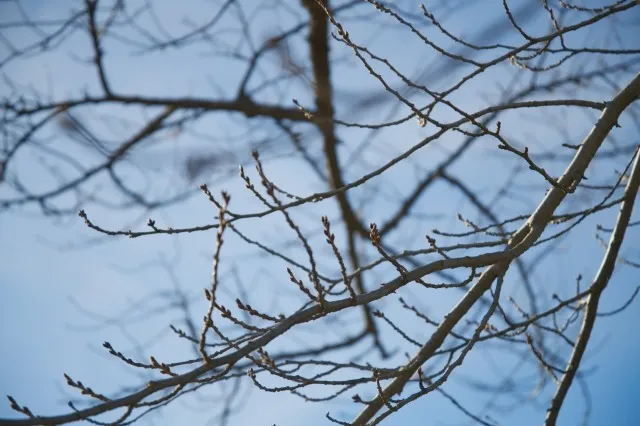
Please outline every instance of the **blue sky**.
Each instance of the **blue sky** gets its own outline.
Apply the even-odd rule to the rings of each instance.
[[[173,291],[172,271],[193,298],[193,318],[201,317],[205,304],[200,292],[209,282],[214,233],[143,238],[99,238],[75,216],[61,219],[42,218],[30,208],[3,215],[0,224],[0,282],[2,293],[0,300],[0,393],[9,394],[38,414],[66,413],[66,398],[74,393],[64,385],[63,372],[103,393],[139,382],[140,377],[103,352],[102,341],[110,341],[116,349],[132,356],[142,356],[134,341],[149,344],[148,350],[159,358],[174,361],[193,354],[169,333],[168,324],[183,321],[178,311],[166,307],[164,295]],[[618,316],[603,319],[597,324],[584,365],[593,406],[589,424],[640,425],[640,407],[635,403],[640,395],[637,328],[640,310],[637,302]],[[232,96],[239,70],[201,48],[192,48],[187,54],[168,50],[158,54],[136,55],[114,43],[106,60],[113,87],[123,93],[205,96]],[[99,90],[94,72],[73,58],[90,54],[88,40],[81,36],[70,39],[55,53],[12,63],[3,71],[14,80],[45,90],[52,88],[54,97],[88,88],[89,92]],[[596,272],[603,250],[594,238],[597,223],[611,225],[616,213],[613,209],[588,220],[560,246],[562,256],[549,260],[534,276],[542,294],[570,295],[575,275],[582,273],[587,283]],[[287,394],[272,395],[247,387],[252,399],[230,424],[325,425],[325,411],[350,419],[355,410],[350,403],[309,404]],[[255,256],[243,261],[248,248],[235,238],[227,239],[226,260],[236,267],[250,290],[267,306],[293,308],[297,297],[283,284],[287,280],[283,262]],[[345,21],[354,40],[368,41],[405,70],[419,71],[433,66],[434,57],[404,31],[388,28],[373,31],[366,25]],[[452,170],[487,198],[515,163],[485,140]],[[164,191],[180,177],[170,167],[190,154],[189,146],[207,150],[212,145],[188,134],[162,141],[151,152],[133,153],[153,177],[154,191]],[[415,154],[411,160],[358,189],[357,198],[379,191],[388,191],[391,197],[411,190],[406,183],[437,162],[459,141],[452,137]],[[490,401],[499,406],[515,403],[510,398],[478,396],[465,388],[465,380],[492,374],[507,376],[514,361],[494,352],[491,359],[471,355],[460,372],[460,378],[452,380],[443,387],[478,412]],[[455,218],[456,209],[468,209],[461,195],[440,184],[428,194],[426,212],[436,219],[415,220],[397,235],[402,238],[413,231],[421,237],[432,228],[461,229]],[[387,154],[400,152],[431,132],[412,123],[378,136],[369,152],[345,171],[347,182],[372,169]],[[447,400],[436,394],[397,413],[388,424],[470,424]],[[267,161],[268,175],[295,194],[313,193],[323,186],[303,164],[284,158]],[[184,203],[151,214],[160,223],[178,227],[210,223],[216,212],[203,196],[193,196]],[[214,391],[204,390],[205,401],[181,400],[148,420],[156,425],[207,424]],[[541,118],[534,113],[527,116],[505,115],[504,130],[521,139],[533,138],[539,145],[557,146],[561,137],[551,124],[540,127]],[[340,114],[353,107],[352,92],[378,86],[353,60],[334,76]],[[485,92],[513,76],[515,71],[501,66],[454,99],[471,112],[486,106]],[[620,264],[602,301],[603,312],[619,307],[639,284],[637,271]],[[275,244],[294,238],[280,218],[270,217],[261,222],[243,222],[242,231]],[[139,212],[121,212],[95,207],[86,208],[91,218],[111,229],[130,225],[142,229],[147,218]],[[446,21],[462,35],[473,33],[465,27],[468,22],[489,20],[501,2],[483,0]],[[163,21],[179,13],[206,20],[217,2],[195,1],[185,6],[169,1],[157,1],[157,12]],[[197,125],[231,147],[234,135],[243,134],[242,122],[219,114]],[[534,175],[523,201],[496,203],[496,211],[528,212],[544,194],[544,184]],[[578,143],[590,128],[594,117],[563,108],[555,118],[566,121],[573,143]],[[526,405],[514,415],[491,411],[498,424],[540,425],[545,411]],[[244,189],[239,178],[233,178],[214,188],[231,191],[234,211],[255,211],[260,207]],[[585,403],[577,386],[573,388],[561,416],[562,425],[581,424]],[[51,184],[34,155],[20,157],[16,165],[28,171],[28,184],[43,190]],[[32,0],[23,3],[33,18],[59,16],[74,2],[50,3]],[[294,214],[304,225],[318,223],[322,214],[336,215],[335,203],[328,201]],[[96,113],[108,113],[130,121],[119,130],[124,136],[136,128],[140,110],[111,108]],[[455,294],[440,295],[422,302],[434,315],[445,313],[456,299]],[[366,213],[366,222],[381,221],[395,209],[379,198]],[[167,311],[160,322],[138,317],[129,307],[132,302],[141,302],[143,311],[159,306]],[[346,158],[350,147],[366,139],[366,132],[340,128]],[[286,26],[292,16],[265,17],[257,34]],[[638,257],[638,248],[629,242],[639,239],[637,228],[628,234],[623,253]],[[123,321],[104,326],[78,308],[76,301],[86,311]],[[304,81],[285,95],[306,103]],[[614,172],[602,166],[591,169],[591,177],[610,178]],[[360,120],[374,123],[384,112],[374,110],[364,111]],[[384,312],[402,315],[395,302],[383,301]],[[626,125],[615,136],[633,138],[633,126]],[[423,339],[429,334],[414,323],[408,330]],[[0,404],[0,417],[16,417],[7,404]],[[141,188],[146,183],[132,168],[127,173]],[[523,295],[515,278],[509,291],[517,298]],[[253,129],[245,140],[260,140],[261,129]],[[177,18],[169,31],[181,32],[185,26]],[[239,162],[248,160],[249,152],[234,152]],[[603,100],[600,93],[584,92],[583,97]],[[175,267],[169,272],[158,264],[166,259]],[[222,83],[218,89],[209,84],[211,74]],[[542,28],[534,17],[526,23],[533,29]],[[81,149],[66,140],[58,141],[69,149]],[[0,5],[10,11],[3,16],[15,17],[13,6]],[[336,58],[349,52],[335,45]],[[304,58],[304,45],[292,46]],[[402,345],[390,333],[389,345]],[[222,275],[232,283],[231,267]],[[288,250],[299,259],[305,259],[295,248]],[[608,37],[604,29],[590,37]],[[178,184],[196,189],[199,182]],[[421,243],[408,239],[407,249]],[[108,196],[110,188],[94,187]],[[633,29],[622,31],[632,40]],[[98,122],[95,128],[101,130],[108,125]],[[81,153],[88,162],[99,160]],[[635,9],[628,19],[640,17]]]

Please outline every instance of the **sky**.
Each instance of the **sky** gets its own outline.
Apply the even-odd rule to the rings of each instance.
[[[109,356],[100,346],[106,340],[123,353],[143,357],[139,343],[160,359],[177,360],[193,353],[172,336],[167,324],[180,324],[183,319],[177,310],[167,305],[177,280],[188,292],[194,317],[199,318],[205,306],[200,290],[209,284],[215,233],[205,233],[132,239],[99,237],[74,216],[62,218],[44,217],[27,208],[0,215],[0,360],[0,393],[10,395],[39,415],[67,412],[66,399],[78,397],[64,385],[63,372],[103,393],[139,382],[140,376]],[[588,384],[592,406],[588,424],[640,425],[640,395],[637,328],[640,312],[637,300],[624,313],[598,321],[585,362],[585,379]],[[189,55],[170,50],[150,55],[137,55],[114,44],[109,51],[107,66],[114,86],[123,93],[207,96],[230,96],[239,72],[204,49],[192,49]],[[73,37],[54,53],[11,63],[3,72],[21,83],[52,91],[52,97],[99,89],[94,72],[79,60],[90,52],[86,37]],[[355,412],[349,403],[308,404],[289,394],[268,394],[248,386],[242,391],[251,393],[250,403],[232,417],[230,425],[324,425],[326,411],[349,420]],[[603,250],[593,238],[598,223],[612,225],[616,213],[613,209],[589,220],[560,247],[564,256],[549,261],[535,276],[548,287],[541,291],[548,295],[555,291],[568,296],[576,273],[583,274],[586,282],[595,275]],[[255,256],[238,239],[228,238],[226,257],[265,306],[292,307],[297,298],[288,288],[265,286],[269,280],[287,280],[283,262]],[[405,32],[390,28],[368,35],[366,24],[347,21],[353,38],[370,36],[369,43],[388,54],[399,66],[420,71],[432,65],[431,58]],[[179,178],[171,166],[190,155],[185,143],[207,150],[211,145],[191,134],[159,143],[157,148],[133,158],[147,165],[157,192],[165,190]],[[486,374],[508,376],[511,365],[496,352],[491,359],[471,355],[460,372],[460,379],[452,380],[443,387],[477,410],[493,401],[499,407],[515,403],[508,398],[478,398],[465,387],[465,381]],[[493,145],[483,144],[452,170],[469,180],[481,195],[504,180],[506,162]],[[413,157],[409,167],[397,167],[359,189],[361,194],[385,190],[399,194],[409,191],[404,182],[443,157],[455,141],[445,141]],[[392,416],[388,424],[470,424],[444,397],[437,395],[412,405]],[[378,137],[370,152],[346,171],[348,182],[371,168],[382,154],[401,152],[431,131],[412,125]],[[186,398],[144,420],[153,425],[209,424],[215,393],[204,389],[201,400]],[[297,195],[316,192],[322,185],[301,163],[266,155],[269,176]],[[217,212],[204,197],[195,195],[178,205],[151,214],[160,223],[183,227],[211,222]],[[350,98],[352,91],[378,87],[377,83],[351,61],[333,79],[340,102],[337,113],[347,113],[355,103]],[[603,312],[619,307],[640,283],[633,269],[620,264],[602,301]],[[452,210],[463,206],[462,197],[441,184],[430,193],[429,200],[437,200],[428,210],[444,230],[457,226]],[[239,121],[224,116],[203,121],[200,130],[213,134],[228,147],[236,134],[249,141],[261,139],[260,128],[244,134]],[[530,121],[505,121],[505,130],[556,147],[560,137],[551,124],[540,129],[540,116],[533,114]],[[92,219],[109,228],[131,226],[141,230],[147,218],[138,212],[122,212],[94,206],[86,209]],[[181,13],[206,20],[220,2],[194,1],[185,6],[165,0],[154,3],[162,21]],[[276,244],[293,238],[280,218],[270,217],[263,221],[243,223],[242,231]],[[500,2],[484,0],[450,18],[449,24],[465,34],[465,22],[489,19]],[[456,99],[472,111],[483,107],[485,85],[509,78],[509,71],[501,68]],[[541,425],[545,407],[526,406],[513,415],[496,411],[491,414],[500,424]],[[223,180],[216,188],[230,191],[235,211],[254,211],[259,208],[237,177]],[[34,188],[47,188],[51,183],[36,155],[25,155],[16,162]],[[573,387],[560,417],[563,425],[581,424],[586,404],[578,386]],[[569,135],[576,143],[588,132],[593,117],[562,109],[555,118],[569,123]],[[33,19],[64,15],[67,6],[77,4],[27,0],[23,5]],[[507,206],[498,202],[494,208],[527,211],[543,196],[544,186],[537,181],[524,200]],[[130,134],[141,112],[124,108],[105,111],[125,122],[113,133]],[[297,219],[308,225],[324,214],[336,214],[332,201],[317,204],[312,213],[296,211]],[[457,297],[447,294],[425,302],[433,313],[446,313]],[[394,208],[378,201],[366,220],[381,221]],[[341,128],[339,136],[349,146],[365,138],[361,132]],[[622,253],[637,257],[639,248],[628,242],[640,237],[638,229],[630,231]],[[275,24],[267,19],[263,32],[285,26],[292,17],[285,14]],[[361,120],[373,123],[383,112],[363,109]],[[8,21],[17,17],[14,6],[1,4],[2,15]],[[0,418],[17,417],[7,404],[0,404]],[[615,136],[633,138],[633,125],[623,126]],[[597,167],[590,172],[597,178],[610,176],[612,171]],[[186,23],[177,18],[169,31],[182,32]],[[381,303],[387,313],[402,314],[388,301]],[[162,311],[161,323],[144,317],[157,310]],[[427,339],[428,333],[416,325],[408,331]],[[417,230],[423,234],[435,219],[426,218]],[[233,152],[241,163],[247,161],[249,150]],[[128,176],[142,187],[146,183],[131,169]],[[68,141],[59,141],[70,149],[83,149]],[[95,185],[95,192],[108,194],[110,189]],[[301,81],[299,102],[307,102]],[[198,182],[185,182],[183,188],[197,188]],[[336,57],[349,52],[335,46]],[[225,271],[224,279],[232,281],[231,269]],[[585,93],[585,97],[600,99],[598,93]],[[534,16],[525,24],[537,28]],[[217,88],[208,79],[224,82]],[[515,284],[512,294],[523,296]],[[79,152],[88,162],[97,160]],[[108,127],[106,120],[94,128]],[[391,345],[400,344],[390,336]]]

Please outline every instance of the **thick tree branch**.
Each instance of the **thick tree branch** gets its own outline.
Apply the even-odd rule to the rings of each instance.
[[[598,307],[601,295],[607,286],[613,274],[626,231],[628,227],[637,195],[640,188],[640,155],[638,147],[635,153],[635,159],[631,174],[626,186],[624,194],[624,199],[620,206],[618,216],[600,267],[590,287],[590,292],[585,305],[585,310],[580,332],[564,373],[550,404],[545,421],[545,426],[555,426],[566,396],[578,371],[592,332],[598,312]]]
[[[488,290],[495,279],[504,274],[511,261],[531,247],[543,232],[556,209],[568,194],[555,185],[550,190],[527,221],[514,235],[507,248],[515,254],[507,260],[494,264],[484,271],[476,283],[449,313],[441,324],[426,343],[406,365],[402,374],[396,378],[384,389],[383,393],[375,398],[354,420],[353,425],[362,426],[366,425],[384,405],[384,401],[399,393],[424,362],[428,360],[441,345],[453,329],[475,304],[478,299]],[[571,162],[559,180],[561,187],[571,188],[581,181],[588,166],[612,128],[617,125],[618,120],[623,111],[640,96],[640,73],[608,104],[598,121],[584,140]]]

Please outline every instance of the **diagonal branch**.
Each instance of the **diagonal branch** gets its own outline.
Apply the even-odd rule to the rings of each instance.
[[[578,338],[556,392],[551,401],[545,421],[545,426],[555,426],[566,396],[572,384],[586,350],[596,320],[599,302],[602,293],[607,286],[614,270],[625,233],[628,227],[636,197],[640,188],[640,148],[636,148],[635,159],[632,171],[624,192],[624,199],[621,204],[617,220],[604,257],[594,280],[591,286],[590,293],[586,302],[586,309]]]
[[[577,151],[572,161],[558,181],[560,185],[552,187],[529,218],[514,235],[507,247],[512,254],[508,259],[495,263],[485,270],[477,281],[444,318],[441,324],[418,352],[405,366],[402,373],[389,384],[380,395],[373,399],[354,421],[353,425],[363,426],[369,422],[384,405],[384,400],[388,400],[401,391],[410,379],[417,371],[440,347],[448,335],[490,287],[495,279],[504,274],[511,261],[531,247],[544,231],[554,212],[568,194],[561,188],[572,188],[580,182],[591,161],[609,133],[617,123],[619,117],[626,108],[640,96],[640,72],[608,105]]]

